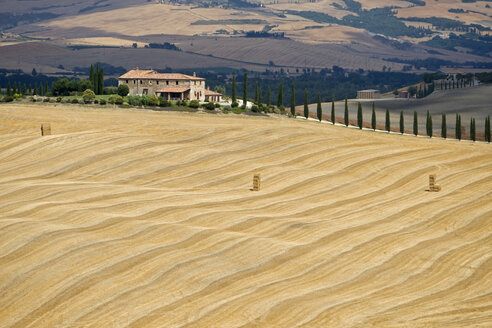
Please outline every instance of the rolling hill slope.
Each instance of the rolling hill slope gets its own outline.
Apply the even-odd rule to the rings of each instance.
[[[0,327],[263,327],[489,327],[492,323],[491,295],[492,291],[492,157],[489,145],[385,135],[284,118],[264,118],[71,107],[1,105],[0,114]],[[443,192],[427,193],[428,174],[435,174]],[[258,171],[262,176],[262,191],[250,192],[252,176]],[[39,123],[51,122],[53,136],[39,137]]]

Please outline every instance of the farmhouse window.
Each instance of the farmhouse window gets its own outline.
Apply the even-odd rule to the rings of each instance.
[[[128,80],[126,80],[127,85],[128,84]]]
[[[166,81],[166,85],[169,85],[169,81]]]
[[[156,84],[159,85],[159,81],[157,79]]]
[[[140,84],[143,84],[143,82],[144,81],[140,80]]]
[[[133,83],[136,84],[136,80],[133,80]]]
[[[176,81],[176,85],[179,85],[179,81]]]

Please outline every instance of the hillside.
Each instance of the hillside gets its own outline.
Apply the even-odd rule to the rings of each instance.
[[[293,119],[109,109],[34,105],[0,105],[0,327],[294,327],[491,327],[490,296],[492,292],[492,157],[489,145],[380,134]],[[426,192],[429,174],[436,174],[441,193]],[[250,191],[253,173],[262,173],[262,190],[257,192]],[[51,122],[53,136],[39,137],[39,127],[41,122]]]
[[[30,1],[10,0],[0,13],[4,25],[0,29],[5,31],[0,45],[9,46],[13,44],[37,41],[64,48],[81,47],[88,51],[107,50],[102,61],[115,65],[119,57],[129,58],[123,64],[128,68],[139,66],[162,68],[169,66],[178,69],[187,67],[186,62],[199,62],[206,66],[235,68],[239,66],[254,70],[307,67],[321,69],[335,65],[350,69],[379,70],[389,68],[400,72],[407,64],[411,69],[420,70],[414,61],[430,58],[441,61],[441,65],[472,65],[477,62],[492,66],[491,45],[492,9],[484,2],[464,3],[458,0],[426,1],[360,1],[346,0],[291,3],[287,1],[267,2],[260,6],[258,1],[129,1],[102,0],[94,1],[75,1],[73,6],[62,5],[51,0]],[[68,72],[74,68],[70,58],[88,67],[93,54],[74,51],[70,56],[46,57],[35,57],[27,51],[20,51],[17,60],[2,63],[5,69],[36,65],[50,72],[63,71],[56,67],[61,64]],[[180,52],[160,53],[157,58],[165,58],[160,62],[146,53],[144,48],[150,42],[173,42],[190,56],[202,56],[183,61]],[[247,37],[247,31],[256,31],[260,37]],[[137,49],[131,48],[135,42]]]

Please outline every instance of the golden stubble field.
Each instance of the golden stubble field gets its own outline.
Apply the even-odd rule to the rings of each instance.
[[[490,145],[381,134],[292,119],[73,107],[33,105],[1,105],[0,114],[0,327],[416,327],[490,327],[492,323],[492,154]],[[429,174],[436,174],[443,191],[435,194],[426,191]],[[262,175],[262,190],[256,193],[250,190],[254,173]],[[51,123],[53,135],[41,137],[39,127],[44,122]]]

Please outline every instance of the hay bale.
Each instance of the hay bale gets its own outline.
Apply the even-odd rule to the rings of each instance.
[[[429,191],[433,192],[437,192],[441,191],[441,186],[435,184],[436,180],[436,176],[434,175],[429,175]]]
[[[255,174],[253,178],[253,191],[258,191],[260,190],[261,178],[260,174]]]
[[[44,136],[51,135],[51,125],[48,123],[43,123],[45,124],[41,124],[41,135]]]

